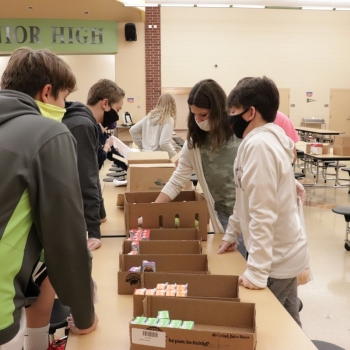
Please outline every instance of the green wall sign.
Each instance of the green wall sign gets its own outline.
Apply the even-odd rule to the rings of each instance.
[[[36,49],[41,48],[47,48],[58,54],[92,54],[101,53],[108,54],[117,52],[117,22],[113,21],[78,20],[56,19],[6,19],[0,18],[0,52],[5,53],[9,53],[19,47],[26,46]]]

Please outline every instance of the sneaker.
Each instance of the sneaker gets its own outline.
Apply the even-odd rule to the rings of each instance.
[[[125,186],[127,185],[127,181],[125,180],[120,180],[114,179],[113,181],[114,185],[118,187],[119,186]]]

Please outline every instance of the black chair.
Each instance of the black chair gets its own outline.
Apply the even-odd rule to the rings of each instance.
[[[69,332],[68,323],[66,319],[70,316],[70,311],[69,307],[65,306],[56,298],[54,302],[51,314],[49,332],[50,344],[54,339],[54,335],[57,329],[64,328],[65,328],[65,335],[68,336]]]
[[[328,168],[334,168],[336,173],[336,176],[339,171],[339,167],[340,168],[346,167],[346,164],[336,162],[332,161],[324,161],[323,164],[322,171],[322,175],[326,184],[327,180],[335,180],[337,176],[335,177],[327,177],[327,175],[331,175],[333,174],[329,174],[327,171]]]
[[[328,342],[317,340],[312,340],[313,344],[315,345],[318,350],[345,350],[345,349],[334,344]]]
[[[350,251],[350,239],[349,241],[350,228],[349,224],[350,220],[350,207],[348,206],[339,206],[334,208],[331,210],[337,214],[345,215],[344,216],[346,223],[345,239],[345,243],[344,248],[348,251]]]
[[[349,178],[349,180],[345,179],[340,179],[343,180],[350,181],[350,168],[346,167],[344,167],[340,170],[347,172],[348,172]],[[350,187],[348,193],[350,194]]]

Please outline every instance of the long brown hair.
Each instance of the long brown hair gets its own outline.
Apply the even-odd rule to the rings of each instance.
[[[209,135],[213,151],[219,148],[232,137],[233,133],[229,121],[226,107],[227,97],[223,89],[218,83],[211,79],[207,79],[201,81],[194,86],[191,91],[187,102],[189,106],[194,105],[199,108],[209,109],[209,122],[210,128]],[[188,119],[188,130],[187,139],[189,148],[201,147],[205,143],[208,133],[199,128],[195,120],[194,114],[193,114],[190,109]]]

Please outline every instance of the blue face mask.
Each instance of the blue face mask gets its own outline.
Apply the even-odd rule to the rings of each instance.
[[[236,137],[242,139],[245,130],[251,121],[248,121],[248,122],[243,119],[243,115],[250,109],[248,109],[243,112],[239,114],[235,115],[229,115],[229,121],[232,126],[233,130],[234,133]]]

